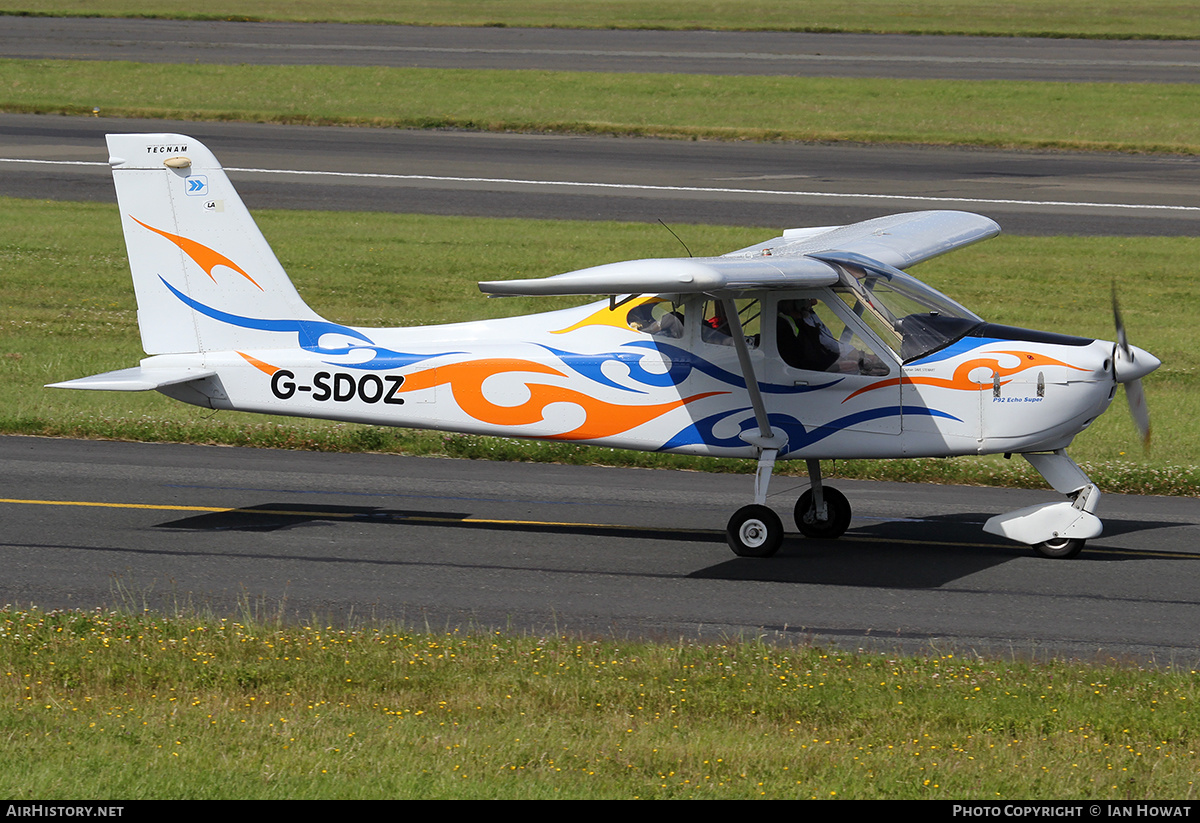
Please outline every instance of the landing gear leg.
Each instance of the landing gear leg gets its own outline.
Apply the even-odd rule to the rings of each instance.
[[[770,557],[776,553],[782,542],[784,531],[781,518],[765,504],[769,482],[779,449],[765,448],[760,451],[755,481],[755,503],[740,508],[729,521],[726,532],[728,544],[735,554],[744,557]]]
[[[807,537],[821,539],[834,539],[841,536],[848,528],[851,520],[851,507],[846,497],[839,491],[823,484],[819,461],[810,459],[806,463],[812,487],[801,495],[795,507],[794,514],[796,524],[801,533]]]
[[[741,433],[740,439],[757,447],[759,457],[755,481],[755,503],[737,510],[727,525],[727,542],[736,555],[748,557],[768,557],[776,553],[782,542],[784,532],[781,520],[766,504],[768,484],[779,452],[787,443],[786,432],[773,430],[756,378],[749,349],[736,306],[731,297],[722,297],[722,302],[749,397],[754,411],[757,427]]]

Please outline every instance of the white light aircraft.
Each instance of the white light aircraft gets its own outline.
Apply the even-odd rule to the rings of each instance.
[[[305,305],[211,152],[191,137],[169,134],[125,134],[107,138],[136,296],[145,359],[133,368],[52,384],[67,389],[155,391],[195,406],[480,434],[579,442],[619,448],[757,459],[753,503],[738,509],[727,525],[728,542],[737,555],[766,557],[778,550],[784,535],[782,520],[765,502],[773,467],[781,459],[805,459],[811,483],[794,508],[796,527],[806,537],[837,538],[852,520],[847,498],[821,481],[820,460],[921,457],[1000,453],[1023,455],[1065,499],[991,517],[983,529],[1031,545],[1045,557],[1071,557],[1101,531],[1097,489],[1064,449],[1110,405],[1118,383],[1124,384],[1144,438],[1150,433],[1139,379],[1160,365],[1154,356],[1127,343],[1119,317],[1117,343],[991,324],[901,270],[998,233],[997,223],[976,214],[944,210],[899,214],[849,225],[787,230],[782,236],[718,257],[638,260],[613,263],[537,280],[482,282],[488,295],[595,295],[609,299],[532,316],[427,327],[384,329],[350,327],[325,320]]]

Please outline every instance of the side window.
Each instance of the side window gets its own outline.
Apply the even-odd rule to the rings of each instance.
[[[722,301],[706,300],[703,307],[703,318],[700,328],[702,341],[710,344],[733,346],[733,327],[726,315],[725,305]],[[758,300],[735,300],[734,305],[737,311],[742,333],[751,349],[758,348],[761,338],[761,305]]]
[[[684,304],[662,300],[652,300],[640,304],[631,309],[627,316],[628,326],[635,331],[652,335],[677,339],[683,336],[685,324]]]
[[[806,370],[877,376],[887,375],[890,370],[886,363],[875,351],[824,302],[813,298],[781,299],[777,305],[776,328],[776,345],[781,359],[792,367]]]

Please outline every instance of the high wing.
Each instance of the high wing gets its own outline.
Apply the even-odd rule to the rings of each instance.
[[[800,256],[839,251],[857,254],[895,268],[904,269],[953,250],[996,236],[1000,231],[999,225],[990,219],[974,213],[958,211],[923,211],[891,215],[844,226],[786,230],[781,237],[727,254],[726,258],[761,254],[764,248],[769,248],[773,256]]]
[[[692,293],[716,293],[737,290],[769,288],[797,288],[827,286],[837,282],[837,271],[822,261],[802,256],[777,261],[768,256],[740,259],[718,258],[675,258],[622,261],[540,279],[480,282],[479,287],[483,293],[497,296]]]
[[[995,236],[1001,230],[994,221],[973,213],[954,211],[926,211],[893,215],[843,226],[786,230],[782,236],[719,257],[649,259],[617,262],[541,279],[480,282],[480,291],[494,296],[692,293],[724,294],[749,290],[813,288],[835,284],[839,276],[832,263],[846,263],[885,273],[905,268],[961,247]]]

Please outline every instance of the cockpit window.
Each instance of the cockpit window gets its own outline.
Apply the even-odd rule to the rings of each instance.
[[[733,346],[734,342],[732,337],[734,326],[726,315],[725,302],[716,300],[706,300],[703,305],[703,319],[700,329],[702,341],[709,344]],[[759,301],[754,299],[737,299],[732,302],[737,312],[743,336],[751,349],[757,348],[760,342],[761,326],[761,307]]]
[[[847,266],[842,269],[842,281],[834,289],[840,298],[886,343],[906,362],[918,359],[953,343],[981,324],[982,319],[951,299],[902,272],[886,274]]]
[[[684,304],[663,300],[651,300],[637,305],[628,312],[627,323],[630,328],[641,333],[670,338],[681,338],[684,333]]]

